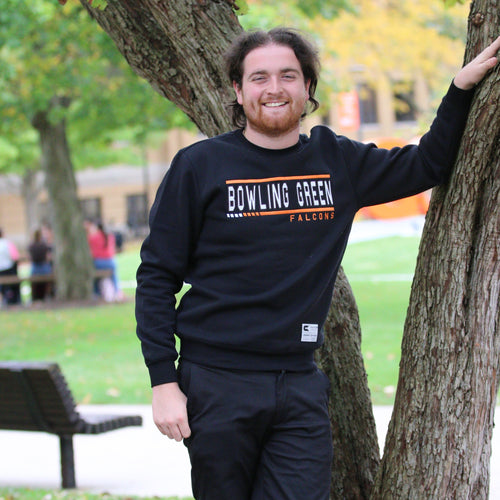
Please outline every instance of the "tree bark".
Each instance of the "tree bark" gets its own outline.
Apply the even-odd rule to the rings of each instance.
[[[317,353],[316,360],[318,365],[330,379],[331,389],[329,407],[334,448],[334,458],[332,466],[331,499],[346,499],[353,500],[369,498],[379,464],[379,448],[365,369],[361,353],[361,332],[358,312],[352,290],[342,269],[340,269],[325,326],[325,343]]]
[[[379,472],[373,498],[382,499],[410,499],[435,498],[488,499],[492,428],[500,374],[500,315],[499,311],[500,269],[498,258],[500,250],[500,138],[499,104],[500,100],[500,70],[496,68],[477,89],[453,175],[448,185],[435,191],[429,209],[422,239],[403,338],[401,367],[394,411],[387,435],[384,455]],[[498,35],[498,0],[482,0],[472,2],[466,56],[467,62]]]
[[[139,2],[132,0],[109,0],[105,10],[93,9],[86,0],[81,0],[82,4],[110,36],[133,70],[140,76],[147,80],[156,91],[173,102],[190,117],[200,130],[209,137],[231,129],[231,122],[223,106],[232,100],[232,90],[221,66],[222,56],[231,41],[242,29],[232,9],[232,2],[225,0],[190,0],[186,1],[146,0]]]
[[[108,0],[105,10],[92,9],[85,0],[81,0],[82,4],[111,37],[134,71],[148,81],[155,90],[178,105],[208,137],[230,130],[232,126],[224,105],[233,99],[233,93],[222,66],[222,55],[231,41],[242,29],[232,9],[233,2],[229,0],[145,0],[139,3],[131,0]],[[318,357],[322,367],[327,372],[332,384],[332,403],[330,407],[332,424],[335,459],[332,470],[332,499],[368,498],[378,464],[379,453],[369,392],[360,349],[361,336],[356,305],[344,274],[340,272],[326,327],[326,342]]]
[[[41,183],[38,179],[38,170],[27,168],[22,176],[21,192],[24,202],[26,217],[26,226],[27,234],[31,236],[36,228],[39,227],[41,222],[39,218],[39,205],[37,199],[41,189]]]
[[[93,265],[84,229],[82,216],[77,196],[76,182],[66,137],[66,128],[64,119],[54,124],[49,120],[49,110],[37,112],[32,121],[33,126],[38,130],[40,139],[42,155],[41,162],[42,169],[45,175],[45,183],[48,194],[54,233],[55,246],[54,271],[56,278],[56,298],[63,301],[88,299],[92,296],[93,270]],[[64,107],[68,104],[62,98],[53,98],[51,105]]]

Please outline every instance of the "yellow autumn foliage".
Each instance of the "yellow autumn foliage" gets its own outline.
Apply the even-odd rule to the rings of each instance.
[[[336,19],[330,21],[318,18],[311,21],[311,30],[321,36],[323,64],[335,77],[337,81],[352,80],[352,73],[362,71],[364,81],[375,81],[384,76],[394,80],[411,79],[416,73],[420,73],[430,88],[440,87],[445,79],[450,81],[455,72],[460,68],[464,52],[468,6],[459,4],[447,9],[440,0],[356,0],[352,2],[355,12],[344,12]]]

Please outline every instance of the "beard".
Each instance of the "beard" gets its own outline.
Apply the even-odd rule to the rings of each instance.
[[[303,111],[303,107],[291,101],[283,109],[279,108],[267,108],[261,105],[256,108],[244,109],[247,121],[247,126],[251,128],[255,131],[265,135],[277,137],[286,134],[299,127]]]

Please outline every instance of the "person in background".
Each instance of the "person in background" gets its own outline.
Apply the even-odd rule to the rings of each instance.
[[[2,229],[0,227],[0,276],[17,276],[17,267],[19,259],[19,253],[15,244],[11,241],[4,237]],[[13,305],[21,303],[20,285],[17,282],[12,284],[4,284],[0,285],[0,292],[2,296],[2,302],[7,305]]]
[[[108,287],[109,282],[105,279],[100,280],[100,287],[98,282],[96,283],[95,292],[107,301],[122,300],[122,293],[120,289],[117,273],[117,266],[115,258],[116,251],[114,234],[105,230],[102,222],[86,221],[87,238],[95,269],[100,270],[111,270],[111,279],[112,289]]]
[[[47,241],[43,237],[42,229],[36,229],[34,232],[32,241],[28,247],[31,263],[31,276],[48,275],[52,273],[51,254],[51,248]],[[31,284],[32,297],[32,301],[43,300],[50,294],[51,281],[38,281]]]

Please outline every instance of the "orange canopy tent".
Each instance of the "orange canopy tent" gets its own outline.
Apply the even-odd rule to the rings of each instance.
[[[367,218],[374,219],[379,219],[402,218],[425,214],[429,206],[430,192],[425,192],[410,197],[383,204],[366,207],[360,210],[360,215]],[[402,147],[410,143],[415,143],[419,138],[410,142],[397,138],[387,137],[389,138],[377,138],[366,142],[374,143],[379,147],[389,149],[396,147]]]

